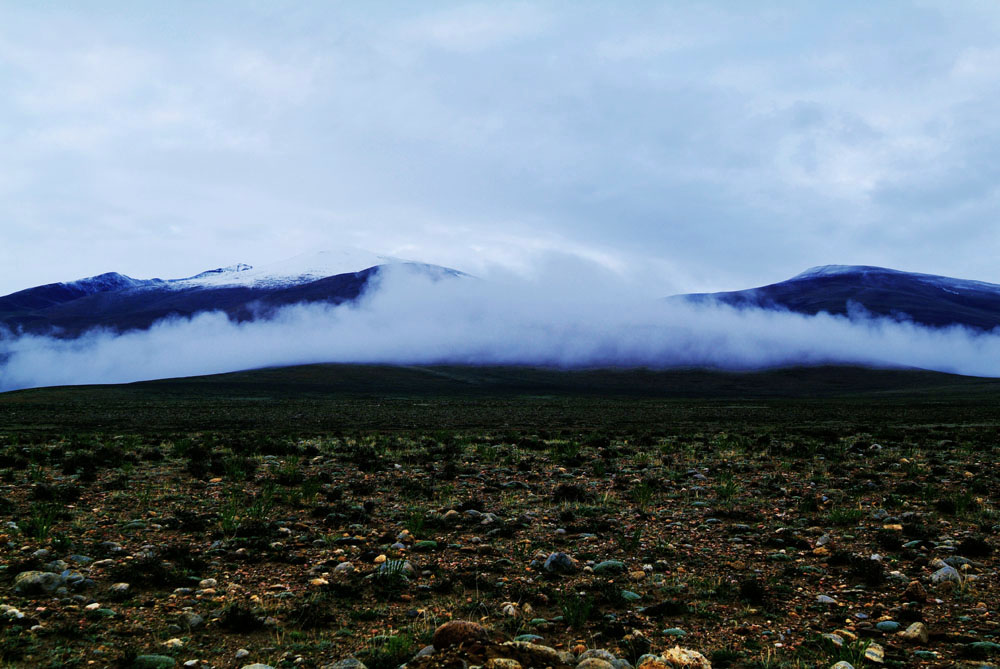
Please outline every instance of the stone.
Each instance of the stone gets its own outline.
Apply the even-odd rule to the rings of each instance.
[[[550,573],[572,573],[578,570],[577,561],[565,553],[559,552],[553,552],[548,556],[543,565],[543,569]]]
[[[878,664],[883,664],[885,655],[884,648],[879,644],[875,643],[871,643],[865,650],[864,656],[866,660]]]
[[[244,665],[241,669],[274,669],[271,665],[260,663],[256,663],[248,665]]]
[[[941,584],[949,582],[960,583],[962,579],[960,573],[953,567],[947,564],[931,574],[931,581],[935,584]]]
[[[606,560],[593,566],[593,572],[598,575],[615,575],[623,573],[625,570],[625,565],[623,562],[616,560]]]
[[[876,629],[883,632],[888,633],[893,633],[899,631],[901,626],[898,622],[888,620],[876,623]]]
[[[27,595],[38,595],[49,594],[54,592],[65,584],[65,580],[61,575],[53,573],[40,571],[28,571],[19,573],[15,578],[13,589],[20,594]]]
[[[1000,656],[1000,645],[994,642],[984,641],[978,641],[967,645],[967,653],[972,657],[982,658],[989,657]]]
[[[516,660],[508,658],[493,658],[485,662],[484,669],[522,669],[521,663]]]
[[[902,639],[911,643],[917,643],[926,644],[929,640],[929,632],[925,624],[920,622],[914,622],[903,631],[898,634]]]
[[[168,656],[151,654],[146,655],[140,655],[136,657],[131,666],[135,669],[166,669],[170,667],[174,667],[176,663],[174,659]]]
[[[637,669],[672,669],[672,667],[665,662],[661,657],[654,655],[645,655],[639,658]]]
[[[610,662],[600,658],[595,657],[591,657],[581,661],[576,665],[576,669],[614,669],[614,665]]]
[[[826,595],[817,595],[816,602],[822,604],[832,605],[837,603],[835,599]]]
[[[675,627],[671,628],[663,629],[663,634],[667,636],[676,637],[682,637],[686,635],[686,631],[680,628]]]
[[[579,663],[585,660],[594,658],[603,660],[611,664],[616,658],[613,654],[606,650],[600,649],[588,649],[579,655],[577,659]]]
[[[120,582],[110,586],[108,592],[109,596],[115,599],[122,599],[128,596],[130,589],[130,583]]]
[[[830,669],[855,669],[853,665],[848,662],[844,661],[839,661],[833,665],[831,665]]]
[[[171,638],[161,644],[166,648],[171,649],[178,649],[183,647],[184,643],[181,639],[177,638]]]
[[[413,545],[412,549],[417,552],[424,551],[433,551],[438,549],[438,543],[433,540],[422,540],[417,542]]]
[[[323,669],[367,669],[366,665],[356,658],[349,657],[328,665],[325,665]]]
[[[200,627],[204,623],[204,619],[202,616],[192,612],[184,612],[179,615],[178,620],[181,627],[185,629],[190,630]]]
[[[551,647],[527,642],[510,641],[502,644],[502,648],[506,649],[508,654],[516,656],[522,664],[531,667],[537,667],[558,666],[565,663],[559,653]]]
[[[662,654],[663,659],[676,667],[692,667],[696,669],[711,669],[711,663],[700,652],[676,646]]]
[[[488,632],[479,624],[468,621],[449,621],[438,627],[435,631],[432,640],[432,645],[438,650],[454,646],[489,640]]]
[[[904,601],[909,601],[924,602],[927,598],[927,593],[923,585],[918,581],[914,580],[909,583],[903,595]]]

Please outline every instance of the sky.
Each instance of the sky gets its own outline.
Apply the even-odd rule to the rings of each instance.
[[[1000,4],[992,2],[482,2],[19,2],[0,0],[0,294],[114,270],[139,278],[175,278],[239,262],[260,266],[314,250],[353,247],[450,266],[478,275],[531,274],[556,259],[591,263],[661,294],[736,289],[779,281],[817,264],[866,264],[1000,282],[1000,41]]]

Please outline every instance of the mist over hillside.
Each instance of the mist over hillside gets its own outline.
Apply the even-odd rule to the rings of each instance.
[[[718,299],[660,300],[606,273],[555,268],[535,279],[449,280],[402,265],[387,265],[378,274],[378,280],[351,300],[305,302],[276,306],[260,319],[239,319],[222,309],[160,319],[146,329],[121,332],[97,328],[70,339],[44,334],[5,334],[0,345],[3,357],[0,387],[5,390],[44,385],[122,382],[213,373],[262,367],[325,362],[408,364],[527,365],[567,368],[606,367],[646,367],[659,369],[682,366],[745,370],[794,365],[853,364],[880,367],[911,367],[969,375],[1000,376],[1000,335],[959,324],[935,328],[895,315],[882,317],[862,310],[847,314],[799,313],[769,305],[730,304]]]

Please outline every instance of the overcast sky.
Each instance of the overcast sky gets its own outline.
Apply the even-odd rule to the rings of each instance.
[[[993,2],[751,2],[587,3],[187,2],[0,2],[0,293],[115,270],[140,278],[173,278],[240,261],[259,266],[312,250],[355,246],[487,274],[496,266],[529,273],[556,254],[578,256],[651,283],[661,292],[731,289],[777,281],[818,264],[870,264],[1000,282],[1000,4]]]

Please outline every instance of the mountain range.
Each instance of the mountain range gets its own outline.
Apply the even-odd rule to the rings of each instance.
[[[49,334],[62,337],[74,337],[90,329],[99,328],[120,332],[148,328],[155,322],[168,317],[188,317],[204,311],[223,311],[235,322],[266,318],[282,307],[294,304],[323,302],[336,305],[357,300],[372,284],[385,267],[395,266],[436,279],[467,276],[453,269],[355,250],[303,255],[258,269],[244,263],[206,271],[190,277],[178,279],[137,279],[115,272],[111,272],[70,282],[46,284],[0,297],[0,325],[16,333]]]
[[[182,279],[137,279],[113,272],[69,282],[46,284],[0,297],[0,325],[16,333],[42,333],[71,338],[96,327],[120,332],[148,328],[158,320],[172,316],[186,317],[205,311],[221,311],[237,322],[269,317],[280,307],[294,304],[323,302],[335,305],[355,301],[370,288],[384,267],[399,266],[437,280],[469,276],[449,268],[360,251],[351,250],[304,255],[260,269],[244,264],[215,269]],[[811,269],[779,283],[739,291],[677,295],[670,298],[696,304],[720,303],[740,309],[778,310],[806,314],[827,313],[852,317],[872,315],[934,327],[957,325],[983,331],[1000,326],[1000,285],[869,266],[831,265]]]

